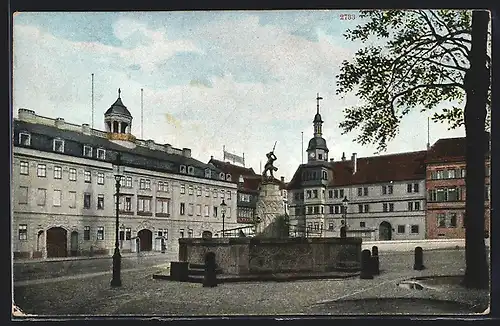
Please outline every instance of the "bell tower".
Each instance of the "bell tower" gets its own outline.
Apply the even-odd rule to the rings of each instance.
[[[317,111],[314,117],[313,124],[314,131],[313,138],[309,142],[307,150],[308,156],[308,163],[320,161],[328,161],[328,153],[329,151],[325,140],[322,136],[322,129],[323,121],[320,112],[320,102],[323,98],[319,96],[319,92],[316,97],[317,105]]]

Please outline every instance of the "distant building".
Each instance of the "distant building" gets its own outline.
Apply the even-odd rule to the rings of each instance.
[[[420,239],[425,238],[425,159],[426,151],[422,151],[362,158],[358,158],[356,153],[352,153],[351,160],[346,160],[344,153],[340,161],[328,160],[330,152],[322,135],[322,127],[323,121],[319,111],[319,95],[317,110],[313,120],[314,132],[307,148],[308,162],[299,166],[287,188],[289,192],[290,220],[292,231],[297,236],[319,237],[340,236],[340,228],[344,225],[343,200],[349,201],[345,218],[348,236],[358,236],[370,240]]]
[[[465,238],[465,226],[464,222],[466,193],[465,180],[466,162],[465,164],[466,144],[466,138],[457,138],[439,139],[429,150],[426,161],[426,187],[428,195],[427,200],[427,236],[430,239],[447,238]],[[485,230],[489,233],[490,217],[490,161],[489,154],[486,160],[485,175]]]
[[[253,234],[253,227],[255,223],[255,215],[256,205],[259,195],[259,187],[262,180],[262,176],[254,172],[253,168],[248,168],[215,159],[214,160],[213,155],[208,163],[219,169],[225,173],[227,179],[237,184],[237,222],[243,225],[238,226],[248,235]],[[288,203],[286,185],[284,177],[281,177],[280,184],[281,193],[283,197],[283,204],[286,212],[288,212]]]
[[[227,228],[236,227],[237,185],[227,180],[225,173],[215,167],[192,158],[190,148],[177,149],[168,144],[159,144],[151,140],[140,140],[131,134],[132,116],[119,97],[104,115],[106,131],[91,129],[88,124],[79,125],[71,124],[60,118],[53,119],[37,115],[33,110],[19,109],[19,118],[14,120],[13,141],[13,196],[12,249],[15,257],[55,257],[71,255],[109,254],[113,252],[115,241],[115,178],[112,167],[119,152],[122,156],[124,169],[119,200],[120,227],[119,232],[120,246],[123,252],[156,250],[160,252],[163,243],[170,258],[176,259],[178,252],[178,239],[182,237],[201,237],[202,231],[209,231],[216,235],[222,228],[220,206],[222,199],[228,205],[225,220]]]

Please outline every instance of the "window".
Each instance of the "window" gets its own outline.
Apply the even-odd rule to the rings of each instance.
[[[97,209],[102,210],[104,209],[104,196],[103,194],[99,194],[98,196],[97,205]]]
[[[180,192],[181,194],[185,194],[185,186],[186,185],[182,184],[180,186]]]
[[[132,188],[132,177],[126,177],[126,187],[128,188]]]
[[[369,204],[364,204],[364,210],[365,214],[367,212],[369,212]]]
[[[363,189],[361,188],[357,188],[357,192],[358,196],[362,196],[363,194]]]
[[[193,175],[194,173],[194,167],[190,166],[188,168],[188,174],[189,174]]]
[[[410,193],[412,192],[413,186],[412,184],[407,184],[407,192]]]
[[[97,233],[97,240],[104,240],[104,227],[100,226],[99,228],[98,226]]]
[[[91,171],[86,170],[85,172],[84,170],[84,182],[87,183],[91,183]]]
[[[318,191],[317,190],[313,190],[313,198],[318,198]]]
[[[19,189],[19,193],[17,197],[18,199],[18,203],[21,204],[27,204],[28,198],[28,187],[20,186]]]
[[[138,205],[137,210],[138,212],[149,213],[151,212],[151,198],[138,198],[138,202],[137,203]]]
[[[227,200],[231,200],[231,191],[227,191],[227,198],[226,196]]]
[[[201,216],[201,204],[197,204],[196,209],[196,214],[197,216]]]
[[[23,145],[24,146],[30,146],[30,134],[24,133],[19,133],[19,144]]]
[[[151,188],[151,180],[149,179],[145,179],[141,178],[140,181],[140,187],[138,187],[142,190],[150,190]]]
[[[190,185],[188,187],[188,193],[189,195],[193,195],[193,187],[194,186]]]
[[[186,173],[186,166],[184,165],[180,165],[180,173]]]
[[[126,228],[125,231],[125,240],[131,240],[131,228]]]
[[[344,189],[340,189],[339,192],[339,198],[344,198]]]
[[[223,199],[225,198],[225,192],[222,188],[220,191],[220,198]]]
[[[397,232],[401,234],[405,233],[405,225],[398,225],[397,228]]]
[[[20,224],[19,227],[18,232],[19,240],[23,240],[22,241],[28,240],[27,233],[27,224]]]
[[[72,191],[69,192],[69,197],[68,199],[69,203],[69,207],[72,208],[76,208],[76,192]]]
[[[157,214],[161,214],[168,215],[169,213],[169,200],[167,199],[157,199],[156,208],[156,212]]]
[[[37,205],[40,206],[45,206],[46,200],[46,189],[38,188],[37,193]]]
[[[188,238],[192,238],[193,234],[193,230],[192,229],[188,229]]]
[[[416,202],[414,202],[414,210],[416,211],[420,210],[420,202],[418,201]]]
[[[309,200],[312,196],[312,194],[311,190],[307,190],[306,193],[307,193],[307,197]]]
[[[64,140],[58,139],[54,139],[53,142],[53,151],[63,153],[64,151]]]
[[[102,172],[98,172],[97,183],[99,185],[104,185],[104,173]]]
[[[449,223],[449,227],[454,228],[458,227],[457,226],[457,213],[452,213],[448,214],[450,215]]]
[[[461,178],[465,178],[466,176],[466,170],[465,168],[461,168],[460,170]]]
[[[438,213],[437,216],[437,221],[438,227],[442,228],[446,227],[446,217],[444,213]]]
[[[218,215],[218,207],[216,206],[214,206],[213,211],[213,217],[215,217],[215,219]]]
[[[215,188],[212,190],[213,198],[217,198],[218,196],[217,188],[216,190]]]
[[[166,182],[158,181],[157,190],[158,191],[164,192],[168,192],[169,191],[168,186],[168,182]]]
[[[69,171],[69,181],[76,181],[77,179],[77,170],[74,168],[70,168]]]
[[[331,190],[329,190],[328,195],[329,193],[329,198],[333,198],[333,191]],[[299,193],[297,193],[296,192],[295,197],[296,200],[299,199]]]
[[[180,215],[185,215],[185,203],[180,203]]]
[[[125,212],[131,212],[132,210],[132,197],[130,196],[122,196],[124,197],[120,197],[120,201],[119,206],[120,211]]]
[[[485,201],[489,201],[489,185],[485,185],[485,191],[484,195],[485,197]]]
[[[84,226],[84,240],[88,241],[89,239],[90,241],[90,226]]]
[[[319,230],[319,222],[314,222],[314,229],[315,231]]]
[[[20,174],[23,175],[29,175],[29,163],[24,161],[21,161],[20,164]]]
[[[334,193],[334,198],[339,198],[339,193],[338,189],[336,189],[332,192]]]
[[[382,187],[382,194],[393,194],[393,185],[385,185],[383,186]]]
[[[437,170],[436,173],[436,179],[444,179],[444,171],[442,170]]]
[[[188,206],[188,215],[192,216],[194,213],[194,205],[191,203],[189,203]]]
[[[53,206],[57,206],[57,207],[61,206],[61,197],[62,193],[61,190],[54,190],[53,193]]]
[[[363,221],[361,222],[360,223],[360,227],[363,228],[366,226],[365,222]]]
[[[209,197],[210,195],[210,191],[208,187],[205,187],[205,197]]]
[[[414,210],[413,207],[413,202],[409,202],[407,203],[408,205],[408,211],[413,211]]]
[[[314,214],[319,214],[319,206],[314,206]]]
[[[54,166],[54,179],[61,179],[62,177],[62,167],[58,166]]]
[[[307,229],[307,231],[311,231],[313,226],[313,223],[312,222],[308,222]]]
[[[204,216],[208,217],[209,215],[209,206],[207,205],[205,205],[204,210]]]
[[[334,230],[334,223],[330,222],[328,226],[328,230]]]
[[[419,191],[419,185],[418,183],[414,183],[413,186],[413,191],[414,193],[418,193]]]
[[[206,170],[205,168],[205,178],[211,178],[211,170],[207,168]]]
[[[46,165],[44,164],[38,164],[37,167],[37,176],[40,177],[46,177]]]
[[[339,214],[340,212],[340,207],[342,206],[336,205],[334,206],[335,214]]]
[[[383,212],[387,212],[388,210],[388,208],[387,203],[383,203]]]
[[[359,204],[358,207],[358,212],[362,213],[363,211],[363,204]]]
[[[231,181],[231,174],[226,174],[226,179],[227,181]]]
[[[382,186],[382,193],[383,195],[387,194],[387,186]]]
[[[197,189],[197,196],[202,196],[202,190],[201,186],[198,186]]]
[[[84,145],[83,148],[83,155],[86,157],[92,157],[92,147],[87,145]]]
[[[179,232],[180,238],[184,238],[184,229],[180,229]]]
[[[411,225],[411,233],[414,234],[418,234],[419,232],[419,225]]]
[[[363,194],[364,196],[368,196],[368,187],[364,187],[363,190]]]
[[[452,179],[456,178],[456,170],[450,170],[446,171],[448,172],[448,178]]]
[[[324,159],[322,157],[322,155],[320,152],[318,155],[318,159],[320,160]]]
[[[91,194],[89,193],[84,193],[84,209],[90,209],[91,207]]]
[[[334,205],[330,205],[329,208],[329,213],[332,214],[334,213]]]
[[[394,204],[393,203],[389,203],[389,210],[390,212],[394,211]]]
[[[99,148],[98,150],[97,148],[97,158],[103,160],[105,159],[105,149],[103,149]]]

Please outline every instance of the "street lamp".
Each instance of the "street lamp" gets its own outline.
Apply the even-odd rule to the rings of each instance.
[[[222,203],[220,204],[222,216],[222,237],[225,237],[225,214],[227,205],[226,204],[224,201],[224,199],[222,199]]]
[[[347,220],[346,222],[347,216],[347,210],[349,201],[346,196],[345,196],[342,202],[343,212],[343,220],[344,224],[341,228],[341,238],[345,238],[346,237],[347,225]]]
[[[115,182],[116,192],[116,213],[115,236],[115,247],[113,257],[112,275],[111,286],[117,287],[122,285],[121,278],[121,256],[119,246],[119,211],[120,189],[120,182],[123,175],[123,168],[121,164],[121,155],[122,154],[118,153],[116,160],[113,165],[113,169],[116,183]]]

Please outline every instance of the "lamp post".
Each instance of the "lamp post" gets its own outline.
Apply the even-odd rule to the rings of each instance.
[[[119,210],[120,188],[120,181],[122,177],[123,173],[123,168],[121,165],[121,155],[122,154],[118,153],[116,160],[113,165],[114,174],[116,183],[115,182],[116,192],[116,207],[115,241],[115,247],[113,257],[112,275],[111,286],[113,287],[117,287],[122,285],[121,276],[121,256],[119,246]]]
[[[222,216],[222,237],[225,237],[225,214],[227,205],[226,204],[224,201],[224,199],[222,199],[222,203],[220,204]]]
[[[344,224],[341,228],[341,238],[345,238],[346,237],[347,225],[347,220],[346,222],[347,217],[347,213],[348,203],[349,201],[346,196],[345,196],[342,202],[343,212],[343,220]]]

